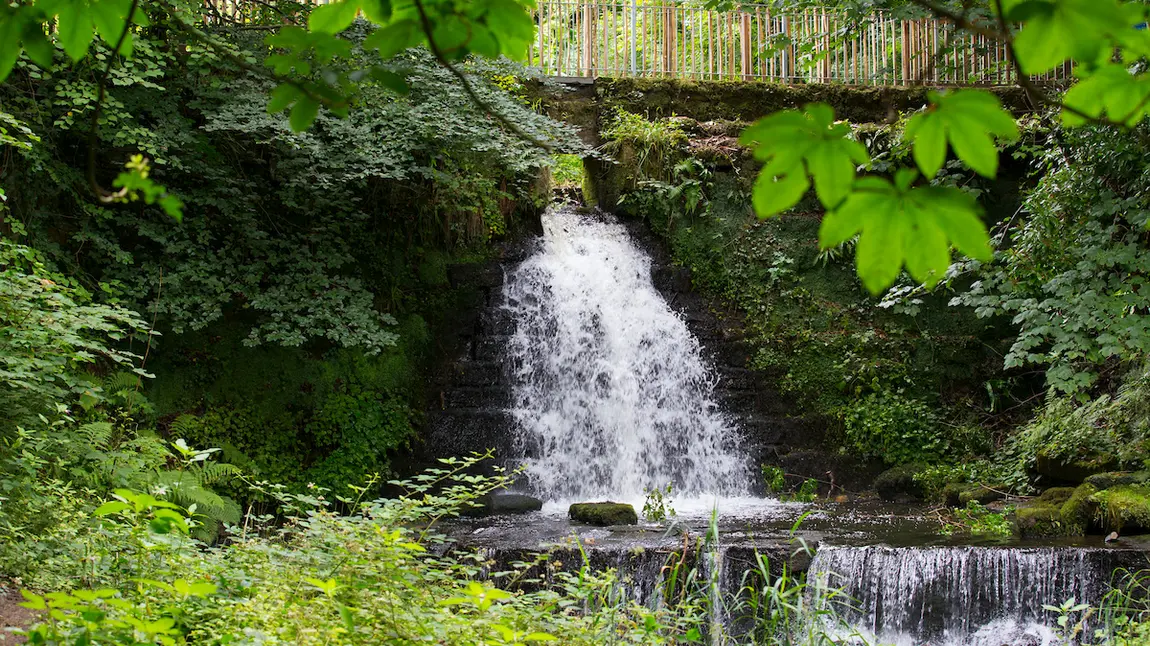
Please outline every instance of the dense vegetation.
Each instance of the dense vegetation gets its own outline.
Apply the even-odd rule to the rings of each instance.
[[[447,276],[449,265],[485,259],[549,201],[549,168],[568,178],[578,171],[553,152],[591,156],[571,129],[541,115],[523,88],[531,73],[508,59],[531,38],[525,5],[508,0],[469,3],[335,2],[313,11],[289,2],[267,3],[234,25],[209,5],[104,1],[32,3],[0,9],[0,457],[0,576],[26,589],[29,608],[52,611],[28,636],[35,643],[605,643],[721,643],[717,604],[750,617],[749,638],[762,642],[829,643],[824,624],[806,621],[802,583],[763,564],[729,600],[677,551],[654,609],[624,597],[616,574],[540,559],[492,574],[481,555],[447,549],[434,527],[506,481],[469,475],[476,459],[458,459],[412,480],[395,479],[395,458],[415,447],[440,331],[461,303]],[[1079,87],[1020,126],[981,91],[933,97],[931,108],[886,124],[838,124],[826,106],[782,112],[733,139],[746,124],[707,126],[619,112],[610,116],[603,152],[620,162],[621,211],[647,218],[702,289],[736,306],[755,351],[752,364],[801,401],[804,413],[833,421],[838,451],[895,468],[901,492],[961,504],[956,526],[1002,534],[1013,527],[978,504],[996,495],[1045,492],[1013,520],[1024,537],[1150,530],[1147,274],[1147,149],[1140,67],[1123,68],[1150,50],[1129,28],[1146,10],[1096,2],[1076,47],[1037,47],[1034,33],[1066,31],[1066,16],[1040,2],[1026,10],[996,8],[1026,70],[1046,69],[1073,55],[1083,62]],[[1141,643],[1147,626],[1130,613],[1109,643]],[[922,222],[931,207],[948,220],[937,232]],[[751,154],[769,164],[755,185]],[[887,211],[907,216],[891,228],[878,216]],[[883,236],[898,252],[879,259]],[[1016,39],[1005,23],[1028,20]],[[949,265],[952,246],[971,257]],[[695,549],[714,546],[714,527]]]

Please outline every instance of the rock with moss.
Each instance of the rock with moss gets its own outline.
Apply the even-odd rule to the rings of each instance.
[[[1110,471],[1091,475],[1084,480],[1084,484],[1090,484],[1098,490],[1106,489],[1117,486],[1122,485],[1144,484],[1150,481],[1150,472],[1142,471]]]
[[[1053,487],[1045,490],[1038,496],[1038,500],[1049,505],[1060,506],[1071,498],[1076,490],[1076,487]]]
[[[1062,505],[1060,512],[1064,523],[1068,527],[1068,531],[1073,530],[1075,534],[1085,534],[1090,528],[1097,514],[1098,504],[1091,498],[1098,490],[1093,484],[1085,483],[1073,489],[1071,494]]]
[[[925,497],[924,486],[914,478],[925,466],[921,464],[916,463],[897,466],[881,473],[874,481],[874,488],[881,498],[888,501],[900,501],[908,499],[921,500]]]
[[[1097,516],[1101,522],[1104,531],[1117,531],[1123,533],[1145,533],[1150,531],[1150,486],[1142,485],[1118,485],[1093,494],[1089,498],[1098,505]]]
[[[1110,457],[1098,457],[1090,459],[1069,459],[1052,456],[1039,452],[1035,457],[1035,471],[1049,482],[1081,484],[1089,477],[1112,470],[1116,466]]]
[[[971,501],[983,504],[1002,499],[1005,495],[996,488],[991,488],[980,484],[970,483],[949,483],[943,489],[942,493],[945,503],[949,506],[955,508],[965,508]]]
[[[571,505],[569,509],[569,518],[575,521],[598,526],[627,525],[637,524],[638,516],[633,506],[629,504],[612,502],[592,502],[590,503],[576,503]]]
[[[1047,538],[1079,535],[1083,533],[1081,528],[1071,523],[1067,523],[1062,514],[1063,505],[1073,496],[1074,488],[1068,487],[1058,487],[1046,490],[1027,505],[1016,510],[1015,521],[1019,535],[1023,538]]]

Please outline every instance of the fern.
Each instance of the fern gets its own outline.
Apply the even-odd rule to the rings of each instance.
[[[238,473],[238,468],[227,464],[210,464],[211,469],[164,470],[154,473],[151,484],[154,488],[164,490],[164,499],[194,511],[194,516],[200,523],[193,533],[195,537],[206,542],[213,542],[218,535],[221,524],[238,524],[242,518],[242,509],[236,501],[226,496],[222,496],[209,488],[211,481],[217,481]]]
[[[106,449],[114,433],[114,428],[111,422],[102,421],[88,423],[81,426],[77,429],[77,433],[92,447],[100,449]]]
[[[182,414],[172,421],[169,427],[169,436],[178,438],[182,437],[186,438],[191,437],[195,437],[202,431],[202,423],[199,417],[189,414]]]
[[[104,392],[106,400],[122,407],[129,412],[144,409],[150,408],[151,404],[142,392],[140,377],[134,373],[121,371],[108,376],[104,380],[101,387]]]

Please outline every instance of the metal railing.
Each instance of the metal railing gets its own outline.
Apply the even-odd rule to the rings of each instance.
[[[934,19],[902,20],[880,11],[863,20],[847,20],[845,13],[827,9],[783,11],[764,5],[744,5],[732,11],[722,12],[669,3],[629,2],[579,2],[568,0],[540,0],[536,14],[537,32],[528,60],[548,75],[578,77],[657,77],[710,80],[758,80],[788,83],[839,83],[857,85],[900,85],[1011,84],[1017,77],[1003,45],[976,34],[956,31],[949,23]],[[1070,79],[1071,67],[1067,65],[1033,80],[1037,82],[1060,82]]]

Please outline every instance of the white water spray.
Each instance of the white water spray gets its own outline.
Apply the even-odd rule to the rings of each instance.
[[[645,489],[673,484],[676,497],[727,497],[745,495],[749,478],[746,461],[738,455],[736,428],[718,408],[714,398],[715,379],[702,360],[699,343],[652,285],[649,257],[635,246],[622,226],[593,215],[582,215],[569,208],[557,208],[546,213],[541,249],[514,271],[504,286],[505,303],[518,323],[509,347],[514,381],[514,411],[531,488],[547,500],[601,499],[642,500]]]

